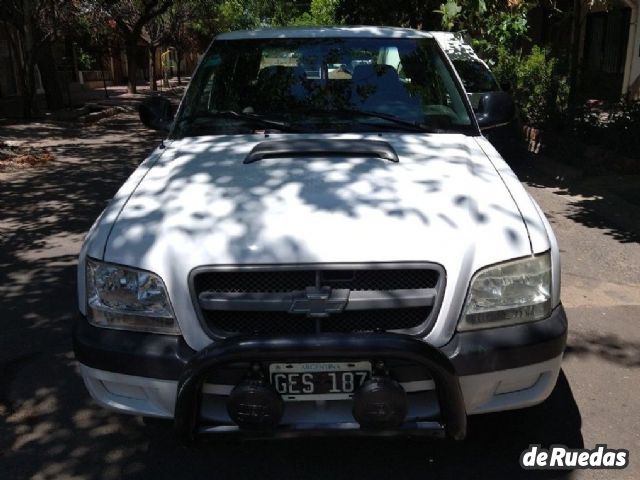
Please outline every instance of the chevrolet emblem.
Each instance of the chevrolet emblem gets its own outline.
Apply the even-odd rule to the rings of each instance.
[[[293,314],[306,314],[306,316],[317,318],[328,317],[330,314],[339,313],[343,311],[348,301],[350,290],[346,289],[338,289],[332,290],[331,287],[307,287],[305,291],[300,292],[294,296],[289,312]]]

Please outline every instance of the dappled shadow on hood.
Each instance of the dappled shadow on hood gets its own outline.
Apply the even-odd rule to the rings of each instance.
[[[375,158],[294,158],[266,159],[247,165],[241,162],[262,136],[254,135],[241,142],[233,137],[188,138],[171,145],[144,178],[120,215],[110,237],[105,257],[121,263],[133,263],[162,255],[171,255],[169,243],[192,245],[192,254],[212,263],[278,263],[325,261],[341,251],[340,240],[366,245],[384,242],[400,249],[423,236],[429,241],[459,236],[461,230],[483,232],[477,237],[524,249],[528,242],[519,214],[495,170],[471,138],[453,136],[441,141],[424,136],[389,134],[401,160],[397,163]],[[421,252],[406,250],[404,259],[425,257],[426,243]]]

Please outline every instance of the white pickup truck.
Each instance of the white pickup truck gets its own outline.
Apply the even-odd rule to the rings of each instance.
[[[88,233],[78,260],[79,317],[73,333],[75,353],[88,391],[103,406],[127,413],[173,419],[177,436],[187,443],[202,434],[272,435],[337,431],[343,434],[425,434],[464,439],[467,415],[525,407],[542,402],[554,388],[566,340],[567,321],[560,301],[560,259],[555,237],[544,215],[499,154],[482,135],[482,129],[509,121],[515,112],[509,96],[495,91],[481,97],[476,116],[449,60],[429,33],[397,28],[361,27],[265,30],[226,33],[216,37],[203,58],[175,115],[167,99],[155,96],[141,106],[141,118],[149,127],[167,131],[167,137],[126,181]]]

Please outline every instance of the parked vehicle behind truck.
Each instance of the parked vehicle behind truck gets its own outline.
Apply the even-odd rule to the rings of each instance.
[[[477,55],[472,46],[461,32],[431,32],[451,61],[463,84],[475,113],[478,114],[480,102],[487,93],[502,91],[510,95],[511,85],[507,82],[500,84],[486,62]],[[496,149],[509,161],[516,161],[521,158],[525,152],[525,145],[522,133],[522,126],[516,114],[509,121],[502,124],[495,124],[483,129],[483,133]]]

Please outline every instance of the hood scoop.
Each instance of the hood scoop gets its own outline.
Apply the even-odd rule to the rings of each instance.
[[[391,145],[384,141],[369,140],[329,139],[291,139],[289,140],[279,140],[263,141],[256,145],[244,159],[243,164],[250,164],[267,158],[316,157],[333,157],[350,158],[371,157],[398,163],[399,159],[397,153]]]

